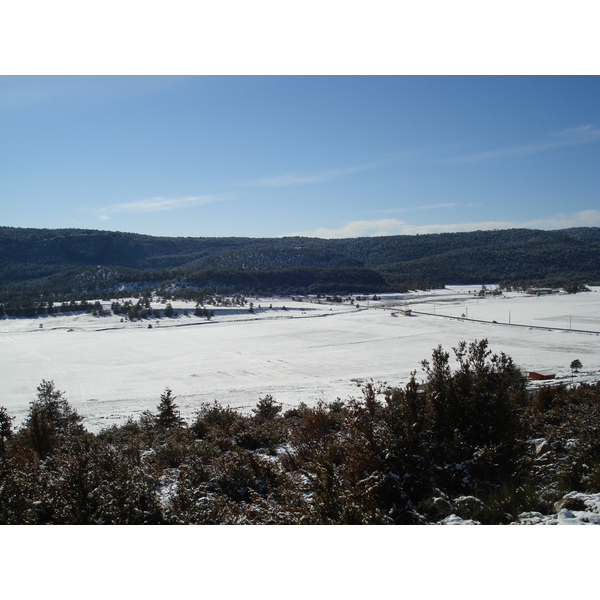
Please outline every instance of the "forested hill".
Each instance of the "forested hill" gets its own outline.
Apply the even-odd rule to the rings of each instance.
[[[557,280],[600,283],[600,228],[578,228],[550,231],[522,229],[341,239],[291,237],[281,238],[174,238],[105,231],[73,229],[48,230],[0,227],[0,281],[2,294],[42,287],[77,289],[100,289],[126,282],[157,282],[184,278],[189,284],[201,286],[224,286],[246,292],[337,292],[342,290],[372,292],[392,291],[412,285],[436,285],[510,281],[545,282]]]

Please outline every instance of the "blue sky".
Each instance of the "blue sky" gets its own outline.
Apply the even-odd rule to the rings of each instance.
[[[547,229],[600,225],[600,77],[594,76],[147,76],[1,76],[0,81],[0,225],[49,228],[75,227],[174,236],[229,236],[270,237],[291,235],[338,237],[427,233],[520,227]]]

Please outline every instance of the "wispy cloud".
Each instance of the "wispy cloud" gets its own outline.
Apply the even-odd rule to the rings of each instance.
[[[548,139],[538,142],[520,145],[489,151],[459,156],[447,159],[444,159],[440,162],[451,163],[466,163],[482,161],[514,156],[533,154],[563,147],[582,144],[600,140],[600,130],[590,124],[565,129],[549,134]]]
[[[396,219],[380,219],[378,220],[371,220],[353,221],[340,228],[336,229],[318,228],[312,231],[297,232],[286,235],[295,236],[330,238],[367,237],[381,235],[394,235],[404,233],[404,229],[408,224],[404,221]]]
[[[408,235],[432,233],[459,232],[500,229],[525,228],[549,230],[576,227],[585,227],[600,226],[600,210],[585,210],[569,214],[559,214],[540,219],[525,221],[492,221],[445,224],[413,225],[403,220],[391,219],[353,221],[338,229],[318,228],[312,231],[296,232],[285,235],[306,237],[335,238],[366,237],[388,235]]]
[[[223,199],[219,196],[187,196],[175,198],[156,197],[125,203],[108,205],[95,211],[99,219],[104,220],[110,219],[112,214],[127,213],[141,213],[158,212],[174,210],[212,203]]]
[[[587,210],[569,214],[558,214],[538,219],[526,221],[490,221],[449,224],[432,224],[420,226],[407,225],[404,229],[405,234],[417,234],[451,232],[459,232],[483,230],[524,228],[548,230],[561,229],[575,227],[593,227],[600,226],[600,211],[594,210]]]
[[[600,139],[600,131],[590,124],[580,126],[561,130],[550,134],[553,137],[571,140],[579,143],[587,141],[591,141]]]
[[[0,112],[7,110],[14,111],[21,111],[30,107],[58,103],[68,103],[97,105],[102,102],[110,102],[170,91],[176,86],[185,85],[188,78],[180,76],[159,77],[153,76],[143,76],[128,77],[110,75],[101,77],[84,75],[50,76],[29,75],[17,76],[0,76]]]
[[[394,213],[403,213],[424,210],[428,210],[444,208],[453,208],[459,205],[456,203],[438,203],[436,204],[420,206],[412,206],[404,207],[393,209],[385,209],[374,211],[375,212],[385,213],[389,214]]]
[[[240,185],[248,186],[284,187],[324,182],[333,179],[358,172],[379,167],[392,162],[392,160],[367,163],[343,168],[335,169],[314,173],[289,173],[253,180]]]

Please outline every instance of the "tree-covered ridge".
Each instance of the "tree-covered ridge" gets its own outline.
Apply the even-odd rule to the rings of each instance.
[[[309,407],[303,404],[285,411],[270,395],[260,399],[250,415],[217,404],[202,404],[191,423],[181,420],[173,392],[166,387],[155,412],[145,412],[140,418],[95,434],[86,431],[81,419],[51,382],[42,381],[23,426],[13,431],[10,415],[0,406],[0,524],[241,524],[423,524],[443,522],[448,516],[486,524],[536,521],[531,515],[548,515],[563,507],[573,511],[585,510],[585,501],[571,491],[589,494],[600,493],[600,386],[542,388],[535,394],[527,393],[523,376],[506,354],[492,354],[485,339],[453,348],[458,367],[451,368],[450,353],[438,346],[429,361],[422,361],[425,384],[418,385],[415,376],[401,389],[368,383],[357,397]]]
[[[17,290],[48,288],[58,291],[106,289],[121,283],[136,282],[160,283],[169,280],[185,280],[194,285],[235,288],[238,292],[304,293],[373,292],[397,291],[412,286],[511,281],[583,281],[589,284],[600,282],[600,228],[584,228],[547,231],[522,229],[330,240],[295,237],[267,239],[241,238],[172,238],[102,231],[69,229],[61,230],[20,229],[3,227],[0,231],[0,296],[9,296]]]

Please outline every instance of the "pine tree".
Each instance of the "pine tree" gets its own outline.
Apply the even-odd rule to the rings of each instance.
[[[82,419],[75,410],[71,407],[61,391],[56,389],[53,381],[42,380],[41,384],[37,387],[38,396],[37,400],[31,402],[28,416],[24,424],[24,429],[31,445],[42,460],[56,448],[61,438],[66,435],[80,433],[84,430],[81,424]]]
[[[11,438],[13,434],[12,429],[12,421],[14,418],[9,416],[5,407],[0,406],[0,455],[4,453],[6,446],[6,442]]]
[[[160,402],[157,407],[158,413],[156,420],[157,425],[166,429],[174,429],[182,426],[184,422],[182,418],[180,417],[178,407],[174,401],[176,397],[172,395],[172,391],[170,388],[166,387],[160,398]]]

